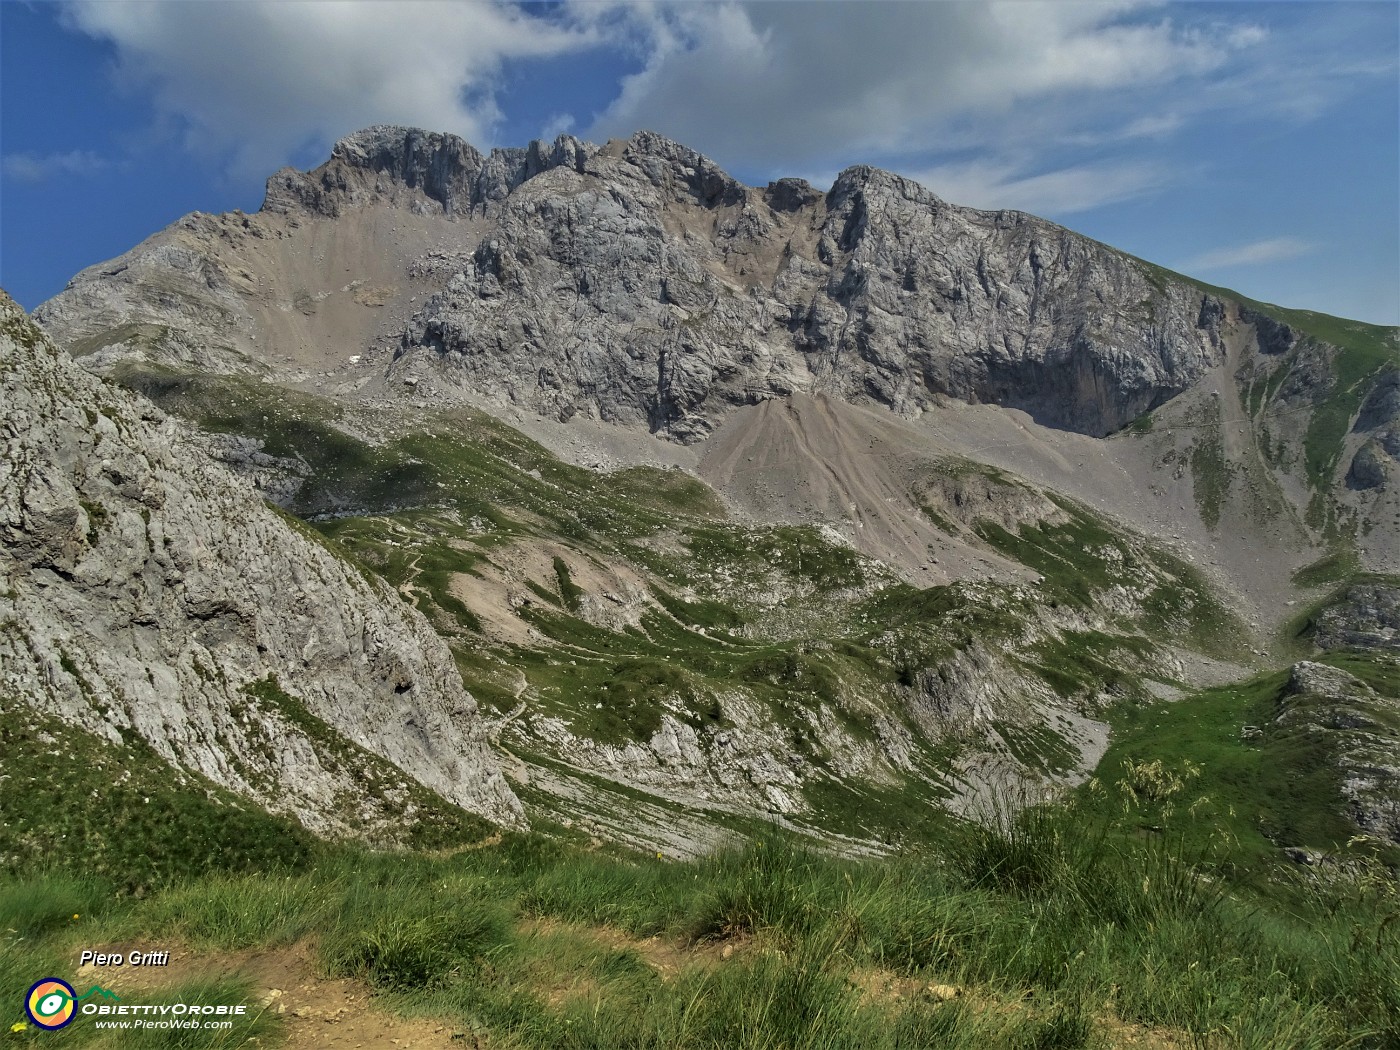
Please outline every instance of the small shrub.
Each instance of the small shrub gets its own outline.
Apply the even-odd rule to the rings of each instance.
[[[557,556],[553,560],[553,567],[555,571],[560,596],[566,608],[572,611],[577,611],[579,599],[585,592],[573,582],[567,563],[561,558]]]
[[[1036,805],[1017,811],[1008,800],[994,800],[980,822],[965,824],[952,846],[950,859],[952,867],[972,886],[985,886],[1012,893],[1035,894],[1069,880],[1075,870],[1090,867],[1103,843],[1103,833],[1084,835],[1085,828],[1074,827],[1071,815],[1059,805]]]
[[[809,848],[795,845],[786,835],[778,833],[754,841],[740,851],[728,852],[709,862],[711,888],[692,919],[691,934],[698,939],[764,932],[800,938],[812,933],[830,916],[819,878],[826,866]]]

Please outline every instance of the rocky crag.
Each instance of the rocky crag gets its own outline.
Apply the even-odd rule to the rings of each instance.
[[[332,555],[308,530],[267,506],[242,482],[201,453],[179,422],[73,364],[7,296],[0,299],[0,382],[6,407],[0,468],[0,696],[13,717],[17,703],[117,742],[138,737],[175,768],[192,771],[324,834],[396,841],[414,821],[457,807],[502,823],[520,823],[523,814],[484,738],[486,727],[439,637],[391,589]]]
[[[1326,662],[1302,661],[1293,665],[1266,732],[1303,748],[1310,759],[1308,772],[1329,771],[1351,822],[1360,833],[1393,846],[1400,846],[1400,582],[1394,578],[1368,577],[1340,586],[1309,619],[1304,631]]]
[[[1272,740],[1290,740],[1296,748],[1300,742],[1335,779],[1335,791],[1358,831],[1393,846],[1400,845],[1400,697],[1378,692],[1344,669],[1305,660],[1294,665],[1274,718],[1266,731]]]

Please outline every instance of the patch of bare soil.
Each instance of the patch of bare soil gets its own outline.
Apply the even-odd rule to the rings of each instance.
[[[989,994],[983,989],[956,984],[944,984],[926,977],[904,976],[879,968],[860,968],[850,976],[849,985],[860,992],[863,1005],[878,1006],[921,1001],[935,1003],[964,1001],[977,1013],[1030,1013],[1036,1009],[1031,999],[1019,1001]],[[1170,1050],[1195,1045],[1187,1034],[1169,1029],[1132,1024],[1119,1019],[1110,1009],[1095,1018],[1095,1025],[1104,1045],[1120,1050]]]
[[[1177,1050],[1198,1045],[1188,1033],[1157,1027],[1149,1027],[1125,1022],[1112,1015],[1099,1018],[1099,1024],[1110,1046],[1124,1050]]]
[[[482,633],[491,639],[518,645],[540,645],[544,637],[520,615],[521,610],[550,604],[539,592],[554,595],[558,605],[564,605],[556,565],[563,564],[579,594],[571,611],[587,622],[616,631],[640,625],[643,615],[656,607],[644,578],[622,561],[602,561],[561,544],[537,539],[523,539],[491,550],[490,560],[476,565],[472,575],[456,574],[449,585],[452,595],[465,604],[480,621]]]
[[[684,446],[658,438],[643,430],[576,416],[565,424],[511,405],[503,406],[479,396],[466,399],[501,421],[542,445],[562,461],[593,470],[610,471],[637,466],[648,466],[660,469],[679,468],[692,473],[699,460],[695,446]]]
[[[1127,430],[1104,440],[1042,426],[1017,409],[949,402],[923,415],[912,428],[923,429],[951,452],[1013,473],[1037,485],[1079,500],[1104,515],[1121,520],[1195,566],[1215,583],[1246,621],[1259,627],[1261,649],[1272,628],[1292,613],[1285,603],[1295,595],[1289,576],[1320,553],[1299,520],[1299,510],[1273,488],[1253,430],[1241,422],[1224,426],[1242,414],[1231,375],[1235,364],[1228,362],[1207,375],[1198,386],[1158,410],[1150,434]],[[1228,492],[1219,509],[1219,523],[1209,527],[1203,520],[1191,462],[1193,445],[1218,432],[1223,436],[1222,454],[1231,457]],[[1207,410],[1223,424],[1206,426],[1198,421]]]

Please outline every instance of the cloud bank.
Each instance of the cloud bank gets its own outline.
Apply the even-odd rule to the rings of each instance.
[[[1310,120],[1356,78],[1394,74],[1395,61],[1357,53],[1341,66],[1330,58],[1356,51],[1351,37],[1330,42],[1326,61],[1306,50],[1323,27],[1278,34],[1258,22],[1264,7],[1215,11],[1136,0],[1091,3],[1002,1],[921,3],[562,0],[550,5],[434,0],[250,0],[241,3],[69,0],[63,15],[69,26],[112,45],[120,83],[149,97],[160,119],[194,151],[220,159],[238,178],[260,177],[298,157],[324,151],[335,137],[374,123],[402,123],[458,133],[481,147],[491,146],[534,80],[549,99],[529,128],[552,135],[566,129],[597,141],[648,128],[682,141],[754,180],[871,162],[910,174],[953,202],[1065,215],[1156,194],[1202,172],[1167,152],[1204,121],[1272,112],[1276,119]],[[603,85],[588,113],[557,70],[584,53],[605,57],[589,73]],[[38,159],[15,161],[16,177],[40,177]]]
[[[1037,137],[1112,109],[1124,90],[1140,90],[1194,78],[1225,68],[1235,53],[1261,42],[1265,33],[1252,25],[1221,26],[1213,31],[1177,28],[1169,19],[1128,19],[1145,5],[1130,3],[794,3],[745,4],[731,3],[637,9],[638,24],[651,38],[645,69],[622,80],[620,94],[590,129],[598,137],[664,125],[673,136],[738,163],[769,164],[776,155],[797,166],[814,161],[834,144],[858,154],[902,155],[927,150],[984,146],[1037,128]],[[1136,135],[1162,130],[1181,118],[1167,114],[1140,117]]]
[[[482,146],[491,143],[504,115],[499,103],[504,70],[512,63],[547,60],[590,49],[612,50],[624,72],[601,113],[558,112],[546,122],[551,129],[578,128],[595,140],[650,127],[712,154],[732,166],[804,170],[837,148],[852,156],[892,157],[1044,140],[1051,134],[1084,142],[1168,135],[1183,124],[1180,112],[1143,113],[1124,105],[1124,92],[1153,90],[1220,72],[1266,34],[1250,23],[1182,28],[1166,18],[1144,17],[1143,3],[770,3],[656,4],[570,0],[547,8],[494,2],[454,3],[431,0],[224,3],[70,0],[63,12],[68,25],[114,46],[120,83],[145,93],[194,151],[227,155],[241,172],[272,170],[302,148],[376,122],[404,123],[456,132]],[[1095,125],[1128,109],[1110,133]]]
[[[116,46],[118,79],[129,88],[149,91],[158,112],[181,129],[186,145],[198,152],[228,156],[235,173],[265,174],[287,162],[296,150],[375,123],[403,123],[458,133],[475,142],[489,141],[500,116],[495,89],[503,63],[516,58],[543,59],[594,46],[597,38],[592,29],[534,15],[515,6],[396,0],[392,3],[327,0],[320,2],[122,2],[75,0],[64,9],[69,25]]]
[[[1141,162],[1106,163],[1078,165],[1032,174],[1012,162],[978,161],[934,167],[906,173],[948,201],[985,209],[1016,209],[1041,214],[1070,214],[1148,194],[1173,181],[1177,173],[1166,165]]]

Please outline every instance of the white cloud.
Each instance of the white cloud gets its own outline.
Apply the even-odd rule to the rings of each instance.
[[[1166,113],[1162,114],[1149,114],[1135,119],[1121,130],[1120,137],[1128,139],[1139,138],[1161,138],[1172,134],[1184,127],[1185,121],[1180,113]]]
[[[575,118],[570,113],[554,113],[544,122],[538,137],[547,141],[552,141],[560,135],[571,131],[575,124]]]
[[[1355,42],[1344,33],[1325,48],[1326,62],[1307,49],[1334,19],[1314,19],[1307,31],[1256,24],[1258,7],[1226,18],[1209,9],[1132,0],[1097,3],[1048,2],[922,3],[570,0],[548,8],[491,1],[369,0],[206,2],[68,0],[66,23],[114,45],[121,82],[148,93],[164,123],[179,128],[188,147],[230,161],[238,175],[261,176],[349,131],[382,121],[457,132],[480,146],[491,145],[503,120],[498,86],[538,62],[594,47],[632,58],[634,71],[611,82],[613,100],[590,120],[567,95],[544,105],[535,119],[545,138],[575,127],[595,141],[649,127],[699,149],[746,176],[769,177],[869,161],[913,173],[956,203],[1066,214],[1145,195],[1194,174],[1151,155],[1164,141],[1203,122],[1269,110],[1293,119],[1320,113],[1356,78],[1394,74],[1394,58],[1359,53],[1350,66],[1335,59]],[[4,169],[13,175],[65,168],[17,159]]]
[[[35,183],[43,182],[60,175],[88,175],[110,167],[110,162],[92,151],[73,150],[68,152],[43,154],[28,152],[6,155],[1,163],[4,174],[19,181]]]
[[[1036,174],[1027,174],[1017,164],[978,161],[943,165],[908,174],[949,202],[986,209],[1012,208],[1040,214],[1060,215],[1073,213],[1153,193],[1173,180],[1175,172],[1163,166],[1136,162],[1073,166]]]
[[[1229,247],[1218,248],[1203,253],[1182,264],[1180,268],[1186,272],[1211,270],[1255,265],[1283,261],[1299,257],[1312,251],[1315,246],[1298,238],[1285,236]]]
[[[1168,19],[1143,18],[1140,4],[1006,3],[727,3],[646,7],[635,11],[635,22],[650,38],[646,68],[624,79],[619,96],[596,121],[591,134],[599,138],[649,126],[736,164],[806,166],[836,146],[854,156],[905,155],[936,149],[979,147],[1019,134],[1062,135],[1086,122],[1101,127],[1105,112],[1122,105],[1127,114],[1118,121],[1128,138],[1166,134],[1182,120],[1172,113],[1142,115],[1146,105],[1124,106],[1123,97],[1225,70],[1239,51],[1265,39],[1262,29],[1233,25],[1181,28]]]
[[[1188,122],[1181,112],[1158,113],[1154,112],[1114,124],[1065,132],[1056,136],[1046,136],[1048,145],[1055,147],[1059,146],[1077,149],[1097,149],[1105,147],[1122,147],[1137,143],[1166,140],[1187,126]]]
[[[230,156],[237,172],[265,174],[284,163],[294,151],[375,123],[403,123],[458,133],[479,144],[487,143],[500,116],[493,88],[504,60],[546,57],[593,45],[594,31],[501,3],[454,4],[404,0],[388,3],[329,0],[322,2],[105,2],[101,0],[74,0],[64,10],[69,25],[116,45],[119,77],[130,86],[149,89],[159,112],[183,126],[186,144],[195,150]]]

